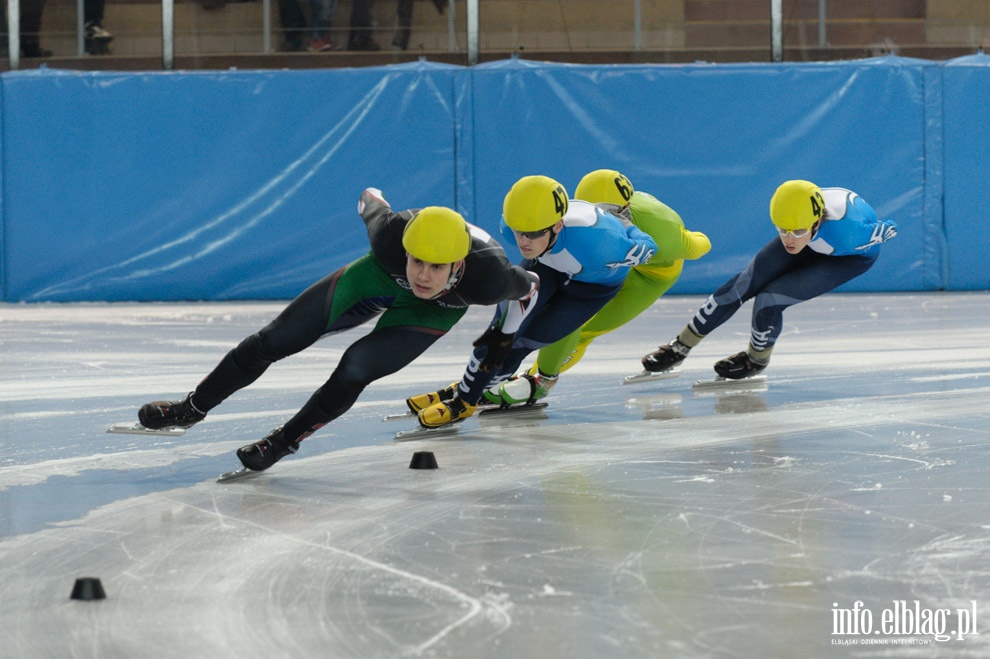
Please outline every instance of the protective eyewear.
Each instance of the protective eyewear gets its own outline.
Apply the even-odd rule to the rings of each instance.
[[[807,235],[812,231],[812,227],[789,230],[777,227],[778,232],[781,237],[786,237],[788,234],[795,238],[801,238]]]
[[[534,231],[525,231],[527,232],[513,230],[514,234],[518,236],[524,237],[530,240],[538,240],[551,231],[552,227],[547,228],[542,230]]]

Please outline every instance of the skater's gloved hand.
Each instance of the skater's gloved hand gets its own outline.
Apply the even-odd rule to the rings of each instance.
[[[499,370],[511,350],[515,335],[504,333],[498,328],[490,328],[473,343],[474,347],[486,346],[487,350],[486,354],[479,365],[480,370],[487,372]]]

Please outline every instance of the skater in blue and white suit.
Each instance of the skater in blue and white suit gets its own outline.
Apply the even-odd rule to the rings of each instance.
[[[719,376],[730,379],[750,377],[765,369],[783,326],[783,311],[790,306],[822,295],[866,272],[874,265],[883,244],[897,234],[895,222],[879,220],[873,208],[856,193],[844,188],[821,188],[803,179],[783,182],[770,201],[770,217],[779,235],[762,248],[744,269],[718,288],[675,339],[642,359],[645,368],[656,373],[678,366],[701,340],[726,321],[749,299],[754,299],[750,341],[746,350],[717,362],[713,367]]]
[[[581,326],[616,295],[631,268],[648,262],[658,248],[654,239],[630,223],[624,223],[603,209],[586,202],[569,199],[561,183],[544,176],[527,176],[516,182],[505,197],[501,232],[517,244],[524,258],[522,267],[540,276],[540,292],[534,307],[513,336],[504,332],[503,323],[511,303],[500,304],[489,328],[476,346],[461,380],[439,391],[411,397],[406,401],[424,427],[439,427],[471,416],[481,401],[502,403],[497,385],[510,378],[528,353],[563,338]],[[526,374],[520,378],[534,400],[545,394],[557,379]]]

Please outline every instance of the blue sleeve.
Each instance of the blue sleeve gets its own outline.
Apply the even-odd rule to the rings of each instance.
[[[643,251],[644,257],[637,257],[638,262],[633,265],[641,265],[648,262],[657,251],[658,246],[654,238],[640,229],[636,225],[628,226],[626,232],[628,237],[637,247],[637,251]]]
[[[813,243],[820,241],[831,248],[831,250],[815,249],[835,256],[860,255],[873,255],[879,252],[880,245],[896,236],[898,228],[894,222],[888,220],[880,221],[873,209],[862,197],[856,196],[848,207],[845,216],[836,220],[827,220]]]
[[[650,236],[634,226],[625,226],[616,217],[600,211],[593,224],[566,227],[566,238],[549,254],[539,259],[546,264],[569,274],[576,280],[590,283],[612,285],[621,283],[632,267],[648,262],[656,250],[656,243]]]

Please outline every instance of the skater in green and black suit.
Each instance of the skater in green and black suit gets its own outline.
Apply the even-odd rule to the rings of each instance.
[[[164,401],[145,404],[138,413],[140,422],[149,429],[187,428],[202,420],[208,412],[237,391],[256,381],[273,362],[301,351],[325,336],[341,332],[378,318],[374,329],[347,348],[329,379],[311,397],[298,413],[263,439],[238,450],[238,458],[249,469],[261,471],[298,449],[299,442],[349,409],[369,383],[403,369],[442,336],[464,315],[469,304],[491,305],[506,300],[518,300],[502,332],[514,333],[537,297],[539,277],[518,266],[511,265],[500,245],[484,231],[466,223],[458,213],[443,206],[394,212],[378,190],[369,187],[361,196],[358,209],[368,229],[370,252],[312,285],[288,305],[270,324],[243,340],[221,360],[215,369],[182,401]],[[488,346],[497,337],[488,331],[475,344]],[[497,360],[503,351],[493,344],[488,352]]]

